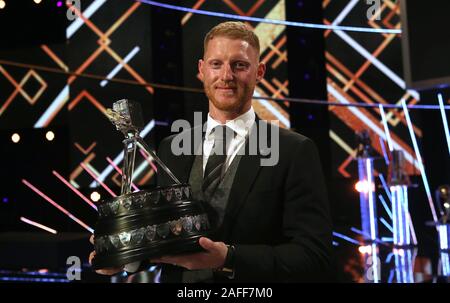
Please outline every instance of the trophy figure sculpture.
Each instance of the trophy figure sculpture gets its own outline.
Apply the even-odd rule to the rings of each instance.
[[[209,221],[201,202],[193,201],[191,189],[189,184],[182,184],[148,146],[138,133],[143,128],[143,121],[139,103],[129,100],[123,99],[113,103],[113,109],[107,109],[108,118],[125,137],[124,144],[124,157],[122,173],[121,195],[103,200],[98,205],[99,215],[94,234],[94,244],[96,255],[93,261],[94,269],[110,267],[117,267],[146,259],[159,257],[165,255],[171,255],[195,252],[203,250],[198,243],[198,239],[209,231]],[[131,188],[134,168],[136,151],[138,147],[143,149],[174,182],[171,186],[161,187],[151,190],[144,190],[133,192]]]

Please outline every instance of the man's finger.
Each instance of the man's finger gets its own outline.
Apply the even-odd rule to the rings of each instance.
[[[105,268],[107,269],[102,269],[96,270],[96,273],[103,275],[112,275],[116,274],[124,269],[120,268]]]
[[[161,263],[176,264],[178,260],[178,262],[179,262],[178,258],[174,257],[160,257],[162,258],[154,259],[155,263]]]
[[[94,235],[92,234],[89,240],[91,244],[95,245],[94,244]]]
[[[119,267],[117,268],[109,268],[99,269],[95,271],[97,274],[106,275],[113,275],[123,270],[123,267]],[[95,251],[94,251],[90,253],[89,258],[89,264],[93,265],[92,264],[92,259],[95,257],[96,253]]]
[[[157,258],[153,259],[150,259],[150,263],[163,263],[160,258],[155,259]]]
[[[201,237],[199,240],[199,244],[205,249],[208,251],[214,250],[216,247],[216,243],[208,238],[204,237]]]
[[[89,264],[92,265],[92,259],[95,257],[96,253],[95,251],[94,251],[90,253],[89,258]]]

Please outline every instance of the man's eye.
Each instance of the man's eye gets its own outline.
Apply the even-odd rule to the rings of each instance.
[[[235,62],[235,67],[238,69],[246,69],[248,66],[248,64],[244,62],[237,62],[236,64]]]
[[[210,66],[211,64],[211,67],[215,68],[219,68],[220,66],[220,62],[211,62]]]

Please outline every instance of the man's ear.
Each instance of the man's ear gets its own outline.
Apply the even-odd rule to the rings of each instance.
[[[203,66],[204,62],[203,59],[199,59],[198,63],[198,67],[199,77],[202,82],[203,82],[204,75],[203,74]]]
[[[257,72],[256,81],[257,83],[261,81],[263,78],[265,74],[266,68],[266,66],[264,62],[260,62],[258,65]]]

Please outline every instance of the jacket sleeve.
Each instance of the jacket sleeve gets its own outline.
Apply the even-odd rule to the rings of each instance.
[[[290,154],[289,167],[287,171],[284,186],[284,194],[280,201],[283,205],[283,233],[287,240],[286,242],[276,246],[260,245],[235,245],[235,281],[263,281],[282,282],[313,281],[327,281],[331,280],[332,256],[332,227],[325,185],[317,149],[311,139],[305,139],[300,141]]]

